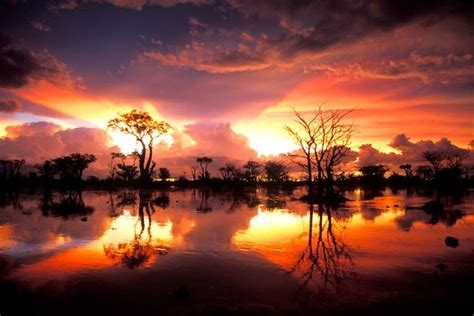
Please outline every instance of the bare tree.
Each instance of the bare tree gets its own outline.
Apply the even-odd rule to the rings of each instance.
[[[317,120],[317,115],[307,119],[293,107],[292,107],[296,120],[297,128],[293,128],[288,125],[284,127],[285,129],[293,139],[294,142],[299,145],[300,149],[296,152],[286,154],[288,159],[302,168],[306,173],[308,183],[309,195],[312,196],[313,172],[313,167],[312,156],[316,140],[316,136],[319,131],[315,125],[315,121]]]
[[[316,169],[318,183],[322,183],[323,180],[327,180],[330,185],[333,181],[334,175],[334,169],[350,151],[350,147],[351,139],[354,133],[354,128],[353,123],[347,123],[346,120],[348,115],[353,112],[353,109],[345,110],[338,109],[334,110],[323,110],[322,106],[319,106],[307,117],[293,108],[296,124],[295,128],[285,126],[286,131],[290,134],[294,141],[299,147],[298,151],[286,155],[290,160],[304,169],[308,179],[308,183],[311,191],[314,169]]]
[[[219,172],[221,173],[223,180],[232,180],[237,169],[237,167],[232,163],[226,163],[224,167],[219,168]]]
[[[122,114],[108,122],[108,129],[117,130],[125,134],[131,135],[135,137],[137,144],[141,147],[137,154],[139,159],[139,163],[140,179],[143,181],[150,181],[154,170],[155,164],[153,161],[153,150],[154,140],[160,136],[165,134],[172,128],[166,121],[157,121],[152,118],[149,113],[136,110],[132,110],[131,112]]]
[[[195,181],[197,180],[197,172],[199,167],[197,166],[191,166],[191,174],[194,182]]]
[[[326,179],[329,184],[332,184],[334,175],[333,176],[334,167],[340,163],[350,150],[351,139],[354,133],[353,123],[346,123],[345,120],[349,114],[353,112],[353,109],[345,110],[338,109],[334,110],[323,110],[320,105],[316,111],[317,121],[316,127],[317,131],[314,150],[314,156],[318,171],[318,181]]]
[[[0,179],[5,180],[12,180],[19,177],[20,175],[20,171],[25,162],[24,158],[20,160],[18,159],[15,160],[0,160]]]

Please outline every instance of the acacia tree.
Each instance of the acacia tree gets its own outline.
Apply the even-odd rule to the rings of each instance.
[[[134,136],[139,147],[137,153],[139,164],[140,179],[145,182],[150,181],[155,167],[155,163],[153,160],[153,150],[154,140],[160,136],[165,134],[172,128],[166,121],[157,121],[151,117],[149,113],[143,111],[133,110],[128,113],[122,114],[115,118],[108,121],[108,129],[116,130],[125,134]]]
[[[197,164],[198,162],[199,164],[201,174],[200,175],[200,179],[209,179],[210,177],[210,175],[208,171],[208,165],[213,162],[212,158],[205,156],[201,157],[198,157],[196,160]]]
[[[413,174],[412,169],[412,165],[410,164],[403,164],[398,167],[403,170],[404,170],[406,178],[411,178]]]

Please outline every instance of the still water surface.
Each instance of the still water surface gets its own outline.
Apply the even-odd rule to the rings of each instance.
[[[300,201],[301,191],[286,192],[258,189],[244,192],[213,193],[205,190],[91,192],[69,195],[2,195],[0,202],[0,258],[3,290],[8,289],[10,302],[2,308],[34,314],[102,314],[106,311],[118,314],[154,310],[159,314],[304,314],[315,310],[322,313],[371,308],[381,305],[385,311],[400,302],[421,304],[417,308],[438,311],[452,304],[471,309],[474,251],[474,191],[456,198],[387,189],[377,192],[358,190],[345,193],[349,201],[340,207],[314,206],[312,216],[308,205]],[[445,212],[430,215],[419,209],[406,209],[406,205],[417,206],[436,198],[446,205]],[[446,235],[458,238],[460,245],[454,249],[445,245]],[[432,306],[440,296],[449,300],[441,306]]]

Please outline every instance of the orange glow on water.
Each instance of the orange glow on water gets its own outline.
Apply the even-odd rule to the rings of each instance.
[[[388,191],[382,192],[380,196],[366,200],[364,190],[357,190],[347,195],[350,199],[342,209],[328,211],[315,206],[312,236],[310,241],[310,218],[307,205],[296,200],[288,200],[283,208],[268,209],[262,204],[249,208],[242,206],[229,212],[230,202],[219,199],[208,202],[214,207],[211,212],[203,214],[196,212],[200,200],[192,200],[190,193],[171,192],[169,209],[158,209],[150,218],[137,216],[137,205],[125,206],[117,217],[110,217],[106,211],[108,198],[104,195],[88,195],[85,201],[95,206],[96,211],[86,223],[79,221],[63,221],[57,218],[29,217],[13,210],[5,212],[10,216],[22,220],[17,226],[7,225],[0,226],[0,249],[8,254],[25,253],[23,249],[30,233],[45,231],[32,239],[43,238],[43,242],[33,248],[41,256],[12,270],[8,277],[26,281],[33,286],[39,286],[50,280],[64,280],[80,274],[97,273],[109,270],[159,268],[160,260],[182,253],[218,256],[240,256],[244,253],[287,271],[299,266],[294,275],[301,278],[312,263],[307,260],[311,244],[314,256],[321,237],[328,250],[345,249],[352,261],[342,258],[334,268],[355,269],[361,273],[369,271],[386,271],[393,268],[413,267],[427,271],[434,268],[429,259],[449,255],[454,251],[444,245],[445,235],[454,235],[462,241],[464,251],[471,250],[474,215],[469,213],[454,225],[448,226],[442,223],[435,225],[427,224],[431,217],[420,210],[403,210],[407,197],[403,194],[395,195]],[[92,238],[68,236],[67,231],[76,234],[85,228],[91,229]],[[31,226],[21,234],[16,232],[17,227],[27,224]],[[303,254],[305,259],[298,263]]]

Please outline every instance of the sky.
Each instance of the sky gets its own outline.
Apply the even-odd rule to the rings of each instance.
[[[352,144],[360,163],[417,160],[424,149],[439,146],[445,148],[472,148],[474,144],[474,35],[474,6],[472,1],[403,1],[380,0],[371,1],[245,0],[5,0],[0,3],[0,156],[9,158],[20,157],[34,163],[53,156],[78,151],[88,151],[106,157],[111,150],[127,150],[131,145],[124,138],[104,131],[108,120],[134,108],[147,111],[156,118],[166,120],[175,127],[164,143],[158,145],[161,162],[177,167],[190,162],[196,155],[212,155],[222,162],[229,159],[244,160],[280,154],[295,148],[282,126],[293,121],[291,106],[304,113],[323,103],[327,109],[355,109],[350,118],[357,128]]]

